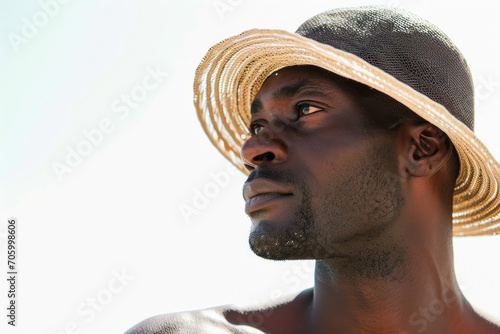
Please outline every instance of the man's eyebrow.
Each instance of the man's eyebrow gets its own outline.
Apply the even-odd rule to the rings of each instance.
[[[302,79],[290,85],[283,86],[278,89],[272,93],[272,97],[276,99],[281,99],[291,97],[295,95],[299,92],[304,89],[317,89],[318,93],[326,89],[330,89],[323,85],[309,80]],[[250,110],[251,114],[254,114],[258,112],[262,109],[262,104],[260,100],[256,98],[252,103]]]
[[[310,81],[303,79],[292,84],[285,86],[283,86],[278,89],[272,93],[273,98],[278,99],[280,99],[294,96],[297,92],[303,88],[303,87],[313,85]]]
[[[260,100],[257,97],[252,103],[251,105],[250,112],[252,114],[258,113],[262,108],[262,104]]]

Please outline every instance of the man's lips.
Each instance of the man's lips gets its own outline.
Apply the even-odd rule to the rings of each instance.
[[[251,182],[245,184],[243,188],[243,196],[246,202],[245,209],[246,213],[249,214],[258,210],[259,210],[265,206],[270,202],[282,198],[291,196],[292,192],[288,188],[283,185],[268,179],[258,178]]]

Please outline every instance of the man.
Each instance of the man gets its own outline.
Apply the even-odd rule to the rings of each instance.
[[[198,67],[195,80],[195,103],[201,123],[212,142],[226,157],[249,176],[243,188],[246,212],[251,220],[250,246],[257,255],[270,259],[316,259],[314,287],[279,303],[251,309],[228,307],[154,317],[139,324],[127,333],[500,333],[500,327],[477,314],[460,291],[453,268],[452,236],[496,234],[500,232],[499,165],[473,133],[473,92],[471,76],[462,55],[445,35],[431,24],[405,11],[376,7],[340,9],[320,14],[305,22],[295,34],[270,30],[252,30],[225,40],[211,48]]]

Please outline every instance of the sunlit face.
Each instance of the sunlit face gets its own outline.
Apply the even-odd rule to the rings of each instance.
[[[273,74],[264,82],[253,103],[250,130],[254,135],[242,146],[242,156],[251,172],[243,191],[246,203],[245,209],[252,222],[250,241],[251,248],[259,256],[275,259],[303,259],[336,257],[348,252],[350,247],[366,242],[390,227],[399,213],[402,201],[399,186],[397,182],[396,149],[394,134],[390,131],[376,130],[367,125],[367,112],[346,88],[324,72],[312,67],[290,67]]]

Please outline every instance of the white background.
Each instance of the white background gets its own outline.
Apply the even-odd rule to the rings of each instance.
[[[244,214],[240,188],[246,177],[238,173],[230,174],[227,163],[205,138],[192,106],[192,79],[196,66],[207,49],[219,40],[250,28],[278,28],[292,31],[310,16],[331,8],[361,4],[385,4],[408,8],[437,24],[456,42],[468,60],[476,81],[477,99],[476,133],[499,159],[498,135],[500,92],[500,27],[498,17],[500,3],[495,1],[312,1],[307,2],[238,0],[157,1],[149,0],[69,1],[52,8],[51,16],[43,13],[44,4],[53,0],[1,1],[0,11],[0,266],[6,274],[6,244],[7,218],[18,218],[18,294],[17,327],[7,326],[7,282],[3,277],[0,282],[0,332],[40,334],[71,333],[121,333],[136,323],[155,314],[200,308],[235,302],[254,302],[299,290],[312,284],[312,264],[308,262],[276,262],[260,260],[247,247],[248,219]],[[456,271],[464,293],[477,308],[500,320],[499,254],[500,237],[455,239]],[[58,176],[53,167],[55,162],[64,164],[69,151],[81,147],[87,154],[68,172]],[[106,118],[111,125],[94,146],[84,147],[85,131],[92,132]],[[148,68],[169,74],[160,78],[157,87],[148,91],[141,88],[148,75]],[[181,208],[194,207],[198,192],[210,191],[210,197],[188,217],[181,214]],[[126,116],[121,96],[146,92]],[[35,30],[26,28],[27,22],[36,23]],[[212,180],[215,172],[221,179],[218,185]]]

